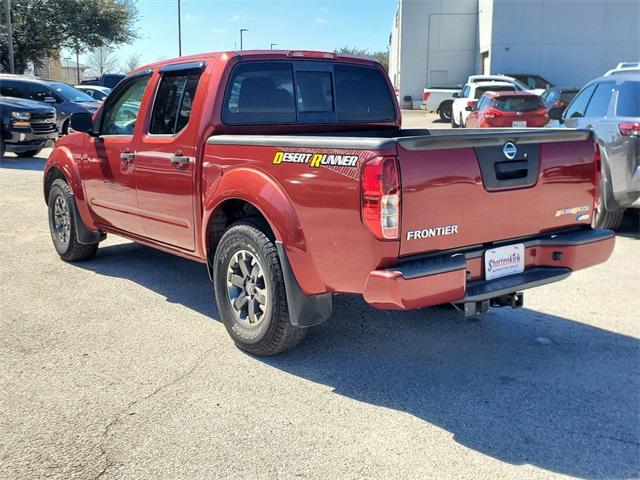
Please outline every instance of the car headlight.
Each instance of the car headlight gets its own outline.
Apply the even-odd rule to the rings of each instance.
[[[30,120],[30,116],[31,116],[29,112],[11,112],[11,116],[13,119],[26,121]]]

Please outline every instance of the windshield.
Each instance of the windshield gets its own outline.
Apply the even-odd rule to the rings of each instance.
[[[477,87],[475,91],[475,99],[479,99],[484,93],[489,92],[515,91],[515,86],[502,86],[498,85],[498,86]]]
[[[63,99],[67,101],[76,103],[85,102],[93,102],[95,101],[92,97],[81,91],[75,88],[63,83],[50,83],[49,86],[55,90]]]

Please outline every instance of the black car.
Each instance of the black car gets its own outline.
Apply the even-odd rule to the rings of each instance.
[[[65,83],[18,75],[0,74],[0,96],[6,96],[33,100],[44,104],[48,104],[56,109],[58,131],[63,134],[68,134],[69,119],[72,113],[82,112],[95,113],[101,104],[88,95]]]
[[[549,109],[558,107],[564,109],[578,93],[579,89],[575,87],[553,87],[548,89],[540,96],[545,108]]]
[[[54,108],[38,102],[23,99],[0,96],[0,159],[6,151],[13,152],[22,157],[34,156],[42,149],[52,145],[58,134],[56,124],[56,112]]]
[[[544,78],[539,75],[535,74],[519,73],[506,73],[505,75],[509,76],[518,80],[526,86],[530,90],[539,90],[541,91],[553,87],[553,84]],[[538,94],[542,92],[540,92],[533,92]]]

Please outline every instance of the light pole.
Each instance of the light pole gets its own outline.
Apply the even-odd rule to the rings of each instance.
[[[273,50],[274,48],[272,47],[277,46],[279,45],[276,43],[271,43],[270,45],[270,49]]]
[[[240,50],[243,50],[243,33],[249,31],[249,29],[243,28],[241,28],[240,31]]]
[[[182,55],[181,40],[181,0],[177,0],[178,12],[178,39],[179,57],[183,56]]]
[[[13,39],[13,35],[11,19],[11,4],[10,0],[5,0],[6,11],[5,14],[7,30],[8,38],[8,49],[9,65],[10,73],[15,73],[14,54]]]

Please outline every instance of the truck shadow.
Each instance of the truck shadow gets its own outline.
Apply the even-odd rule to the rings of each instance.
[[[36,157],[28,157],[6,156],[0,159],[0,169],[19,170],[42,171],[46,162],[46,158]]]
[[[307,339],[296,350],[276,357],[254,359],[283,371],[330,387],[335,394],[408,414],[450,432],[458,443],[501,461],[516,465],[529,464],[565,475],[593,478],[628,478],[640,475],[640,368],[640,342],[634,338],[586,325],[577,321],[528,310],[493,309],[481,322],[470,323],[451,309],[443,307],[403,313],[373,310],[359,297],[336,297],[333,317],[323,325],[311,329]],[[102,248],[94,261],[77,264],[99,274],[126,278],[202,314],[218,318],[205,266],[134,244],[123,244]]]

